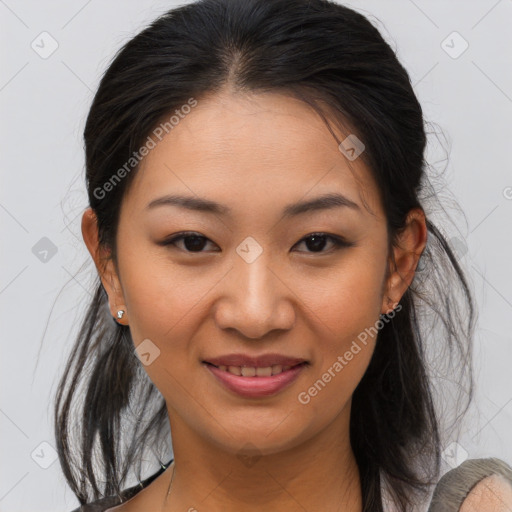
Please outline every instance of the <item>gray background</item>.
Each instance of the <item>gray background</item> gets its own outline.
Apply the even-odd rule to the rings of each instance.
[[[0,308],[2,332],[0,371],[0,512],[72,510],[78,503],[67,488],[55,456],[51,413],[55,388],[76,329],[78,315],[89,299],[94,269],[80,234],[80,217],[87,204],[84,187],[82,134],[85,117],[100,77],[117,49],[159,14],[178,4],[170,1],[31,1],[0,0],[2,62],[0,79],[1,161],[0,220],[3,232],[2,261],[0,268]],[[410,75],[428,121],[435,123],[446,137],[445,143],[450,151],[446,177],[452,194],[466,214],[467,224],[461,223],[458,243],[460,259],[470,273],[480,310],[475,351],[477,399],[457,444],[445,446],[444,470],[454,467],[467,457],[498,456],[512,464],[512,388],[511,383],[512,339],[509,322],[512,317],[512,271],[511,260],[512,176],[510,161],[512,106],[512,0],[414,0],[369,0],[344,2],[371,18],[396,51]],[[433,140],[429,153],[435,161],[444,158]],[[59,47],[45,59],[40,54],[51,50],[51,43]]]

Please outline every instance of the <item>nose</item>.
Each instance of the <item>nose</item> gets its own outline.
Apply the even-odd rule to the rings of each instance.
[[[238,257],[234,259],[234,266],[222,282],[222,290],[215,307],[215,319],[219,328],[224,330],[235,329],[242,336],[249,339],[262,339],[270,332],[276,330],[290,330],[295,323],[295,296],[284,276],[275,265],[271,268],[264,252],[256,260],[250,263]]]

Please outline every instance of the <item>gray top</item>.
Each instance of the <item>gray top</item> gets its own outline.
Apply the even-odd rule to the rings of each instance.
[[[454,512],[458,511],[471,491],[479,482],[488,477],[494,475],[501,475],[512,487],[512,468],[499,458],[483,458],[481,459],[468,459],[458,466],[445,474],[440,480],[436,486],[428,512]],[[507,502],[507,506],[512,505]]]

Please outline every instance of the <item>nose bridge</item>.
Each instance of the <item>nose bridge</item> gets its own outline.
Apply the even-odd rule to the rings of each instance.
[[[277,299],[275,281],[276,278],[269,265],[269,258],[261,256],[253,262],[249,263],[245,262],[239,262],[237,268],[238,278],[242,288],[245,292],[241,292],[241,303],[246,309],[248,314],[260,312],[266,314],[274,309],[274,303]]]
[[[287,298],[286,288],[281,281],[272,267],[271,254],[253,239],[249,237],[236,248],[237,253],[233,259],[233,267],[228,277],[228,286],[223,294],[223,298],[216,312],[219,327],[236,329],[248,338],[258,338],[263,336],[269,331],[276,329],[288,329],[293,325],[294,319],[293,306]]]

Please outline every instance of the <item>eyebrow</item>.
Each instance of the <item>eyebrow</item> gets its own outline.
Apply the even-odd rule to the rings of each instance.
[[[282,213],[283,218],[289,218],[315,211],[321,211],[341,207],[347,207],[357,211],[361,210],[358,204],[340,193],[332,193],[309,200],[297,202],[286,206]],[[180,195],[166,195],[151,201],[145,208],[147,210],[163,206],[175,206],[194,211],[198,211],[218,215],[228,215],[233,211],[229,207],[208,199],[196,197]]]

